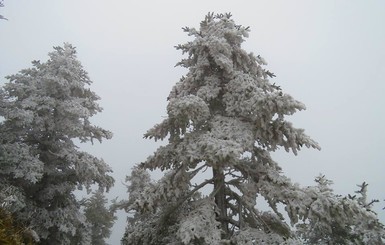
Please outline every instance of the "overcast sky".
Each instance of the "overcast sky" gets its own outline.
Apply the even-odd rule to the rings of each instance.
[[[0,84],[6,82],[4,76],[13,74],[24,68],[30,67],[32,60],[46,60],[53,47],[68,42],[77,47],[78,57],[94,82],[91,88],[102,98],[100,103],[105,110],[93,119],[96,124],[114,132],[114,139],[92,146],[83,146],[87,151],[106,160],[113,170],[116,183],[109,197],[126,198],[125,188],[122,182],[134,164],[145,160],[160,145],[142,138],[144,132],[165,117],[168,92],[187,70],[173,67],[182,57],[181,53],[173,48],[177,44],[190,40],[181,29],[182,26],[196,27],[208,12],[232,12],[236,23],[251,27],[250,37],[245,41],[244,48],[265,58],[269,64],[267,68],[278,76],[271,81],[308,106],[307,110],[298,113],[290,119],[296,126],[302,128],[321,145],[322,151],[304,149],[297,157],[283,151],[273,154],[286,175],[303,185],[311,185],[315,176],[322,173],[334,181],[334,188],[337,193],[346,194],[356,190],[356,185],[365,181],[369,184],[369,195],[382,201],[376,208],[382,221],[385,222],[384,206],[385,188],[385,95],[385,1],[332,0],[306,1],[219,1],[198,0],[192,1],[172,0],[157,1],[99,0],[5,0],[0,12],[9,21],[0,21]],[[111,243],[118,245],[126,222],[122,217],[115,225]]]

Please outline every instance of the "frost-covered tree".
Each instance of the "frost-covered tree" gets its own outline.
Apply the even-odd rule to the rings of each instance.
[[[199,29],[183,28],[194,40],[176,47],[188,56],[177,64],[188,69],[188,73],[173,87],[168,99],[167,118],[146,133],[144,137],[159,140],[168,139],[168,144],[162,146],[144,162],[134,167],[128,181],[129,200],[117,203],[131,215],[121,244],[297,244],[310,242],[311,237],[296,235],[292,227],[301,223],[303,230],[314,228],[322,221],[322,227],[316,227],[321,232],[333,230],[333,225],[336,221],[341,225],[356,225],[348,222],[352,211],[358,212],[360,218],[374,219],[369,211],[351,202],[346,208],[343,201],[331,194],[323,184],[319,187],[302,188],[283,175],[279,166],[271,157],[270,153],[282,148],[295,154],[304,146],[319,149],[318,144],[305,134],[303,129],[296,128],[285,118],[306,107],[269,80],[275,75],[263,67],[267,64],[264,59],[242,49],[241,45],[250,28],[234,24],[230,14],[208,14]],[[159,181],[152,181],[147,170],[165,170],[165,174]],[[271,209],[263,211],[256,197],[263,197]],[[291,226],[285,223],[282,208],[287,212]],[[335,201],[340,208],[334,212]],[[339,221],[333,220],[337,211]],[[376,242],[382,233],[376,233]]]
[[[108,131],[93,125],[90,121],[91,117],[102,110],[97,103],[99,97],[89,89],[91,81],[76,56],[76,49],[68,43],[62,47],[55,47],[53,52],[49,53],[49,60],[45,62],[34,61],[32,68],[25,69],[16,74],[6,77],[9,81],[2,87],[0,95],[0,112],[3,119],[0,125],[0,193],[2,203],[14,216],[17,221],[24,224],[37,233],[40,239],[40,244],[69,244],[73,236],[82,236],[82,244],[87,244],[91,234],[86,234],[88,225],[85,216],[79,211],[80,205],[73,192],[84,189],[90,191],[91,185],[97,184],[101,190],[108,189],[112,186],[114,181],[112,177],[108,175],[111,169],[104,161],[80,150],[75,143],[106,139],[111,138],[112,134]]]
[[[85,208],[84,212],[87,220],[91,227],[92,245],[106,245],[105,239],[109,237],[111,233],[111,229],[116,219],[113,212],[106,207],[108,200],[101,191],[95,191],[89,199],[85,200],[84,206]]]
[[[373,204],[379,200],[367,201],[367,188],[368,184],[365,183],[358,185],[360,189],[353,195],[343,196],[334,194],[331,186],[332,182],[323,176],[319,176],[315,180],[318,184],[313,187],[308,187],[303,190],[302,205],[308,208],[300,215],[301,221],[296,226],[298,236],[302,238],[305,244],[363,244],[384,244],[385,232],[383,224],[379,222],[376,214],[372,209]]]

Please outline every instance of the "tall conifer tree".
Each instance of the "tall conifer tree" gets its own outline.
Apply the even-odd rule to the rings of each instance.
[[[75,235],[82,238],[82,244],[89,244],[91,238],[87,230],[88,225],[84,216],[80,211],[80,204],[74,194],[74,190],[85,188],[89,191],[92,184],[97,184],[102,189],[108,189],[112,186],[114,181],[112,177],[108,175],[111,171],[110,167],[102,160],[80,150],[75,143],[106,139],[111,138],[112,134],[108,131],[93,125],[90,121],[91,117],[102,110],[97,103],[99,97],[87,87],[92,83],[76,56],[76,49],[68,43],[62,47],[55,47],[53,52],[49,53],[49,60],[45,62],[33,61],[33,68],[21,70],[18,74],[7,77],[9,82],[5,84],[1,91],[1,115],[4,119],[0,126],[0,136],[2,144],[0,148],[0,196],[4,205],[13,214],[17,221],[25,224],[36,232],[40,240],[40,244],[68,244]]]
[[[283,175],[279,166],[271,157],[270,153],[282,148],[295,154],[304,146],[311,148],[320,149],[319,145],[304,133],[303,129],[295,128],[285,117],[305,109],[304,105],[287,94],[277,85],[268,81],[275,75],[265,68],[266,63],[264,59],[242,49],[241,45],[249,32],[249,28],[234,23],[230,14],[208,14],[198,29],[186,27],[182,29],[194,40],[176,47],[188,56],[177,64],[188,69],[187,73],[173,88],[168,98],[167,117],[164,121],[156,125],[145,134],[146,139],[162,140],[168,137],[168,144],[160,147],[144,162],[134,167],[129,178],[129,200],[119,204],[132,214],[122,244],[299,244],[299,238],[285,222],[284,216],[278,207],[282,204],[293,226],[301,222],[326,225],[320,228],[326,237],[333,235],[326,230],[331,227],[330,209],[341,208],[333,214],[342,217],[337,223],[343,227],[346,216],[342,201],[337,203],[337,197],[332,195],[323,178],[318,178],[319,186],[308,188],[301,188]],[[349,210],[356,210],[363,217],[369,218],[371,213],[365,211],[355,202],[348,200]],[[165,170],[165,175],[158,181],[151,181],[146,170]],[[262,211],[256,197],[263,197],[268,203],[270,211]],[[302,236],[304,240],[310,241],[309,237]]]

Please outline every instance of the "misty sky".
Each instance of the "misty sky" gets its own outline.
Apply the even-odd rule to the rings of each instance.
[[[296,156],[283,150],[274,154],[275,159],[283,168],[285,174],[302,185],[312,185],[314,177],[322,173],[334,181],[334,188],[337,193],[346,194],[356,190],[356,185],[365,181],[369,184],[369,197],[382,200],[376,207],[383,224],[385,220],[384,200],[385,172],[385,68],[385,1],[332,0],[306,1],[207,1],[178,1],[76,0],[5,0],[0,12],[8,21],[0,20],[0,84],[6,82],[5,76],[13,74],[24,68],[31,67],[31,60],[46,61],[53,47],[68,42],[77,47],[78,57],[94,82],[91,88],[102,98],[100,103],[105,110],[93,119],[94,123],[114,132],[114,139],[92,146],[84,146],[85,150],[105,160],[113,169],[116,183],[108,197],[125,198],[127,194],[122,182],[134,164],[145,160],[159,144],[142,138],[147,129],[162,121],[166,115],[167,96],[172,87],[187,70],[173,67],[183,56],[173,47],[191,39],[180,29],[184,26],[196,27],[208,12],[231,12],[237,24],[251,27],[251,32],[243,47],[248,51],[264,57],[269,64],[267,68],[278,76],[271,81],[308,106],[307,110],[299,112],[290,119],[296,127],[301,128],[321,145],[322,151],[304,149]],[[118,244],[123,232],[125,219],[121,218],[115,226],[111,243]]]

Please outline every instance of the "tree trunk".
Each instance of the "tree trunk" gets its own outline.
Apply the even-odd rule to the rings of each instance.
[[[227,209],[225,191],[225,177],[222,168],[214,168],[213,166],[213,172],[214,188],[215,196],[214,196],[217,207],[219,212],[218,217],[218,221],[220,221],[222,230],[223,230],[226,235],[228,234],[229,230],[228,231],[227,214]]]

